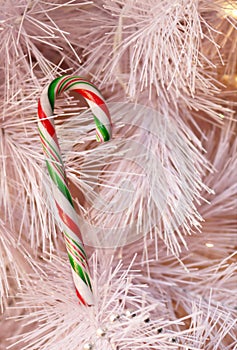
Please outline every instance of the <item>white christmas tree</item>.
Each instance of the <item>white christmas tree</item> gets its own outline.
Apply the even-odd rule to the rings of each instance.
[[[237,344],[236,309],[236,254],[237,240],[236,236],[237,190],[236,184],[237,150],[235,117],[237,86],[237,8],[235,1],[213,0],[147,0],[44,1],[38,0],[5,1],[1,2],[0,25],[0,99],[1,103],[0,128],[0,349],[71,350],[78,349],[117,350],[154,349],[227,350],[235,349]],[[54,113],[56,127],[69,187],[78,216],[82,238],[88,257],[94,301],[93,307],[82,305],[76,295],[62,233],[63,229],[53,200],[51,179],[48,175],[37,126],[37,103],[44,87],[61,75],[83,76],[98,86],[106,100],[113,124],[111,141],[98,145],[95,141],[91,111],[71,93],[62,94],[57,100]]]

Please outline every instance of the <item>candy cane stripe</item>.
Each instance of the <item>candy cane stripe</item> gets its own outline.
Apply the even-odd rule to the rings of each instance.
[[[72,80],[66,82],[63,88],[63,91],[70,90],[82,89],[83,90],[94,92],[94,94],[104,101],[104,99],[101,93],[100,92],[93,84],[86,80],[80,78],[76,78]]]
[[[76,294],[77,296],[81,303],[81,304],[86,305],[87,305],[85,301],[82,297],[78,291],[76,287],[75,286]],[[75,284],[75,281],[74,282]]]
[[[41,130],[39,126],[38,129],[40,134],[41,142],[44,143],[44,144],[46,148],[50,148],[52,152],[56,157],[59,163],[62,163],[62,160],[60,155],[58,151],[57,149],[56,151],[56,147],[58,150],[58,146],[55,144],[53,139],[51,137],[51,142],[50,144],[48,140],[45,136]]]
[[[67,251],[71,256],[74,260],[74,264],[76,263],[80,265],[85,271],[86,269],[87,271],[88,267],[84,262],[72,248],[72,246],[68,244],[66,244]]]
[[[78,245],[84,252],[83,246],[80,241],[78,237],[78,235],[80,235],[79,223],[78,216],[74,208],[71,204],[58,188],[57,185],[56,186],[54,182],[52,182],[52,189],[54,194],[55,204],[57,210],[57,212],[59,208],[56,206],[58,205],[64,213],[60,214],[63,215],[70,217],[71,220],[75,223],[77,227],[76,232],[73,232],[71,228],[66,223],[66,219],[65,222],[61,218],[60,223],[62,225],[63,229],[64,232],[68,233],[68,237],[78,243]],[[84,251],[85,257],[86,255]]]
[[[87,262],[87,257],[85,251],[79,246],[78,245],[74,240],[69,238],[70,236],[66,233],[65,232],[64,237],[65,241],[69,243],[67,244],[70,244],[74,250],[75,251],[79,254],[78,255]]]
[[[96,117],[94,116],[95,123],[97,127],[97,134],[100,138],[101,141],[101,139],[104,140],[109,140],[110,136],[110,135],[106,127],[102,124],[101,124],[100,120]]]
[[[47,118],[47,117],[42,108],[40,102],[38,105],[38,115],[41,120],[41,123],[50,135],[51,136],[53,137],[55,133],[55,130],[53,126],[49,120],[45,118]]]
[[[80,233],[78,216],[75,210],[71,195],[68,187],[65,170],[57,137],[55,130],[53,114],[56,99],[59,94],[65,91],[73,90],[79,93],[87,102],[92,111],[96,127],[96,137],[99,142],[103,142],[109,140],[111,136],[111,121],[109,112],[102,95],[99,91],[93,84],[82,78],[77,76],[62,76],[52,81],[43,91],[38,104],[38,127],[49,175],[52,181],[52,188],[55,204],[57,209],[61,227],[62,227],[70,263],[77,296],[81,303],[85,305],[93,305],[93,297],[87,258],[83,245],[79,237]]]
[[[55,156],[49,148],[47,148],[43,140],[41,140],[43,146],[43,150],[45,155],[47,167],[52,166],[49,164],[53,164],[55,170],[58,174],[59,176],[64,177],[64,174],[61,166],[61,162],[59,162],[56,158],[55,160]],[[48,165],[47,163],[48,161]]]
[[[75,240],[71,239],[71,235],[72,237],[70,230],[67,230],[67,233],[66,231],[62,232],[64,233],[64,239],[66,239],[71,240],[69,241],[74,243],[70,245],[74,248],[74,250],[78,251],[78,255],[79,254],[79,252],[82,257],[86,262],[86,263],[88,267],[87,261],[87,257],[86,253],[80,245],[79,247],[79,245]]]
[[[80,231],[78,225],[66,214],[58,204],[56,201],[56,205],[58,210],[59,216],[60,216],[62,221],[63,221],[65,225],[69,227],[71,231],[73,231],[76,235],[80,235]]]
[[[63,181],[61,179],[59,175],[52,167],[49,161],[47,160],[46,159],[47,168],[50,176],[52,180],[58,187],[62,193],[68,200],[73,207],[73,202],[69,191],[67,187]]]
[[[68,79],[64,81],[62,85],[61,84],[59,91],[60,89],[60,94],[62,91],[71,90],[75,84],[79,84],[85,82],[85,80],[77,78],[73,79],[72,81],[72,79]]]
[[[88,270],[88,266],[85,261],[85,259],[80,257],[74,250],[72,246],[68,243],[66,241],[66,245],[67,253],[72,257],[74,261],[74,271],[75,269],[75,265],[76,267],[75,263],[76,264],[80,265],[84,272],[87,270]]]
[[[69,251],[73,256],[74,254],[77,260],[78,258],[80,263],[81,262],[84,267],[87,267],[87,264],[85,263],[86,259],[85,261],[85,256],[83,256],[81,252],[74,246],[76,245],[71,244],[69,240],[67,238],[66,243],[66,245]]]
[[[81,267],[70,254],[69,252],[68,254],[71,265],[72,268],[81,279],[80,283],[81,282],[83,282],[88,288],[89,286],[90,291],[92,291],[91,286],[90,282],[89,284],[90,279],[88,275],[85,270],[81,268]]]
[[[64,173],[62,171],[61,164],[56,158],[55,160],[55,156],[50,149],[51,148],[47,148],[47,146],[44,141],[44,140],[41,139],[42,144],[44,153],[45,155],[46,165],[47,163],[47,159],[49,159],[51,163],[52,161],[54,165],[54,169],[61,175],[59,176],[64,176]]]
[[[54,110],[54,106],[56,97],[57,85],[63,77],[58,77],[60,78],[57,78],[53,81],[51,83],[48,88],[47,93],[48,98],[51,106],[52,110]]]
[[[66,76],[62,79],[61,79],[57,86],[57,89],[55,93],[57,97],[60,93],[61,93],[66,90],[65,86],[67,83],[67,82],[72,80],[70,77],[71,76]],[[73,81],[74,80],[76,79],[73,79]]]
[[[40,97],[40,103],[42,107],[43,105],[43,109],[46,116],[52,116],[53,114],[53,108],[51,106],[48,96],[47,91],[48,93],[48,87],[45,87]],[[50,121],[53,126],[54,123],[54,119],[52,117],[48,119]]]

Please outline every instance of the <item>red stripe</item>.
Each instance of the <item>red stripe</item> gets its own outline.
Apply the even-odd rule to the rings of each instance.
[[[58,148],[58,152],[60,155],[60,146],[59,146],[57,137],[56,132],[52,138],[53,139],[55,143]],[[45,143],[45,141],[41,135],[40,134],[40,138],[43,145],[44,143],[45,147],[45,148],[50,149],[51,151],[51,149],[49,145]],[[52,153],[53,151],[52,149],[51,153],[51,154],[55,155],[55,158],[56,156],[58,160],[61,165],[61,161],[55,153]],[[41,120],[40,122],[42,123]]]
[[[80,301],[83,305],[87,306],[87,304],[83,298],[82,297],[77,289],[78,288],[75,288],[77,297],[78,297]]]
[[[62,220],[66,225],[68,227],[77,235],[79,235],[81,234],[79,228],[75,222],[64,212],[57,202],[58,201],[55,201],[58,211],[59,215]]]
[[[40,134],[41,143],[45,146],[45,148],[46,150],[50,152],[50,153],[53,157],[55,160],[56,161],[61,165],[61,161],[58,157],[51,149],[47,143],[46,145],[46,143]]]
[[[70,78],[70,76],[65,76],[60,82],[57,87],[56,92],[55,96],[56,95],[57,97],[60,88],[64,81]]]
[[[45,147],[45,149],[47,149],[47,145],[44,140],[42,136],[40,135],[39,134],[41,141],[42,145],[46,146]]]
[[[77,246],[73,244],[74,243],[70,241],[66,235],[64,235],[64,237],[66,241],[66,243],[67,241],[69,245],[70,244],[73,248],[84,261],[86,261],[86,258],[82,253]]]
[[[104,140],[102,136],[101,135],[98,130],[96,130],[96,134],[99,138],[99,139],[102,143]]]
[[[72,79],[69,81],[64,85],[62,90],[60,91],[62,92],[67,90],[68,86],[76,82],[80,83],[83,82],[90,82],[85,80],[86,79],[74,78],[76,79]]]
[[[88,90],[82,89],[76,89],[73,91],[75,91],[82,95],[84,98],[89,100],[95,103],[102,109],[109,119],[111,123],[111,119],[109,111],[105,103],[99,96],[92,92]]]
[[[74,249],[77,253],[83,260],[84,261],[87,263],[87,257],[84,255],[83,254],[75,244],[71,243],[71,242],[66,235],[64,235],[65,241],[66,239],[66,244],[70,244]]]
[[[87,270],[88,266],[85,265],[78,257],[74,252],[69,246],[66,242],[66,247],[68,252],[76,262],[76,263],[84,268],[84,270]]]
[[[54,137],[55,133],[55,129],[54,127],[49,120],[47,115],[44,112],[41,106],[40,100],[39,99],[38,106],[38,116],[40,120],[40,121],[44,127],[50,135],[52,137]]]
[[[60,160],[57,161],[55,158],[55,155],[48,146],[45,142],[41,136],[40,134],[40,138],[42,143],[44,147],[43,148],[44,154],[45,154],[47,159],[51,166],[53,166],[54,169],[57,173],[62,179],[64,182],[65,180],[65,173]],[[49,151],[55,160],[51,159],[46,151]],[[58,163],[60,164],[57,164]]]

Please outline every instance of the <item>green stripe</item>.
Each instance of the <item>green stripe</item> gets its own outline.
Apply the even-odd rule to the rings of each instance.
[[[100,90],[97,89],[96,86],[95,86],[91,83],[83,80],[83,78],[79,76],[74,76],[70,78],[71,80],[74,79],[82,79],[82,81],[76,82],[74,82],[68,86],[67,90],[71,87],[77,84],[81,84],[80,83],[91,86],[93,88],[101,95],[100,97],[103,101],[103,98],[101,94]],[[65,83],[68,82],[69,79],[65,81]],[[61,85],[64,86],[64,83]],[[61,91],[61,88],[60,89]]]
[[[38,130],[41,136],[44,140],[49,146],[56,155],[57,155],[58,159],[60,159],[60,160],[63,166],[63,163],[60,155],[57,151],[45,137],[41,131],[39,127],[38,126]]]
[[[74,209],[74,207],[73,203],[72,198],[68,189],[63,182],[56,172],[55,172],[50,163],[47,159],[46,162],[49,174],[54,183],[55,183],[63,195],[68,199],[72,206]]]
[[[87,257],[86,253],[82,247],[83,246],[81,246],[74,240],[73,240],[71,236],[69,236],[65,231],[64,233],[68,238],[70,240],[76,245],[83,254],[85,258],[86,261]]]
[[[70,254],[69,252],[68,254],[70,263],[73,269],[80,277],[88,287],[92,290],[92,288],[89,276],[88,276],[87,272],[82,269],[80,265],[76,263],[76,262]]]
[[[58,84],[60,80],[64,78],[64,76],[61,76],[61,77],[54,79],[49,86],[48,91],[48,95],[49,101],[53,112],[54,109],[55,97],[55,88],[57,84]]]
[[[48,91],[48,96],[52,111],[54,110],[55,98],[55,89],[60,80],[64,79],[67,76],[62,76],[53,80],[49,86]],[[67,89],[67,90],[71,87],[79,83],[82,83],[90,86],[100,93],[99,94],[101,95],[101,93],[99,89],[91,83],[83,80],[83,78],[79,76],[72,76],[67,79],[63,83],[60,88],[58,92],[60,93],[64,85],[69,81],[75,79],[82,79],[82,81],[80,82],[75,82],[69,85]],[[101,97],[103,100],[102,96]]]
[[[108,141],[110,139],[110,135],[107,129],[95,115],[94,114],[94,119],[96,126],[96,127],[100,132],[102,134],[103,138],[104,141]]]
[[[63,164],[61,159],[60,157],[60,161],[61,163],[58,162],[49,151],[47,147],[42,143],[42,147],[44,151],[44,152],[49,159],[51,159],[54,164],[57,168],[60,173],[61,173],[62,177],[64,177],[65,176]],[[46,159],[45,160],[46,162]]]
[[[60,165],[50,153],[48,150],[48,148],[47,148],[43,145],[42,144],[44,152],[47,157],[47,158],[51,159],[54,164],[63,177],[65,176],[64,171],[64,169]],[[47,162],[46,158],[45,161]]]
[[[78,77],[73,77],[75,76],[71,77],[67,77],[69,78],[65,80],[61,85],[59,90],[58,91],[59,95],[61,91],[66,83],[67,83],[71,80],[76,78]],[[69,88],[71,85],[68,86],[68,87]],[[74,82],[73,86],[75,84]]]
[[[54,110],[55,98],[55,90],[57,85],[60,81],[61,80],[65,78],[67,76],[62,76],[53,80],[49,86],[48,91],[48,96],[52,111]],[[84,79],[79,76],[71,76],[63,82],[58,91],[58,93],[60,93],[66,83],[73,79]],[[99,90],[92,84],[83,81],[81,82],[84,83],[93,87],[99,92]],[[67,89],[68,89],[72,86],[78,84],[78,82],[74,82],[74,83],[69,85]]]
[[[66,242],[66,246],[70,248],[74,253],[79,260],[83,263],[87,260],[87,258],[83,256],[83,257],[79,254],[71,244],[67,241]]]

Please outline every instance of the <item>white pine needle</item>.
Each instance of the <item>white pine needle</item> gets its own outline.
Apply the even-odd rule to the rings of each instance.
[[[202,329],[202,325],[196,325],[185,330],[182,325],[198,317],[199,311],[195,310],[190,316],[178,318],[174,315],[170,316],[169,311],[166,307],[167,303],[166,297],[161,292],[158,299],[153,298],[145,284],[133,282],[134,278],[139,277],[139,272],[133,269],[133,260],[125,270],[121,264],[108,257],[103,258],[103,254],[94,254],[91,262],[92,266],[93,284],[96,304],[92,307],[84,307],[79,304],[75,294],[67,261],[57,258],[52,261],[51,265],[47,264],[48,277],[42,276],[41,280],[35,279],[32,287],[27,289],[18,297],[23,297],[24,301],[18,303],[15,310],[25,308],[24,314],[17,318],[27,327],[31,326],[29,332],[24,332],[19,336],[12,336],[10,340],[12,344],[6,349],[17,349],[17,345],[23,350],[35,348],[42,350],[50,349],[65,350],[83,349],[84,345],[89,343],[94,344],[94,349],[100,350],[121,349],[129,349],[133,350],[144,349],[185,349],[185,345],[193,341],[195,346],[190,347],[194,350],[199,349],[198,344],[191,334],[194,330]],[[104,336],[98,336],[100,330],[104,330]],[[115,268],[109,267],[113,264]]]

